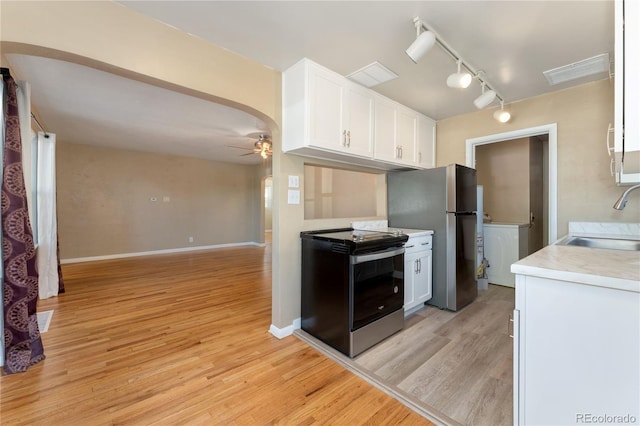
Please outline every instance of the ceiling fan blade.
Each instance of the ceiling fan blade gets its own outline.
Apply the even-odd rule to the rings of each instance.
[[[249,152],[251,153],[242,154],[239,156],[245,156],[252,155],[256,154],[253,152]]]

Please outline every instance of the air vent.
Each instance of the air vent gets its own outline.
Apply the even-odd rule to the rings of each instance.
[[[347,246],[342,244],[332,244],[331,249],[331,251],[336,253],[347,254],[348,252],[349,251]]]
[[[609,72],[610,61],[608,53],[599,55],[580,61],[556,68],[542,72],[551,86],[562,83],[584,77],[606,72]]]
[[[376,61],[348,75],[347,78],[367,87],[372,87],[398,77],[399,76],[383,65]]]

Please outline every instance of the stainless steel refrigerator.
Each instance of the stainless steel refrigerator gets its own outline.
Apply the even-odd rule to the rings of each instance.
[[[428,229],[434,231],[433,240],[433,298],[426,303],[445,309],[456,311],[470,303],[477,297],[476,266],[476,230],[477,182],[475,170],[461,165],[453,164],[449,166],[423,170],[392,172],[387,175],[388,226],[396,228]]]

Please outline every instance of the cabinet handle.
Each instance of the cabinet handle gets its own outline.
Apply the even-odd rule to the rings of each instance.
[[[404,249],[405,247],[405,249],[412,248],[415,246],[413,245],[405,245]]]
[[[345,130],[343,130],[343,139],[342,144],[345,148],[347,145],[347,135],[346,137],[347,131]]]
[[[418,272],[418,260],[415,260],[414,263],[414,273],[417,274]]]
[[[430,243],[426,242],[422,242],[424,243],[421,243],[421,245],[427,245]]]
[[[612,157],[610,161],[610,172],[611,176],[615,176],[615,158]]]
[[[351,138],[350,131],[347,131],[347,147],[350,147],[350,140]]]
[[[610,142],[610,134],[614,132],[614,128],[611,123],[609,123],[606,140],[607,150],[608,155],[611,155],[613,151],[614,153],[615,148],[616,147],[612,148]]]
[[[507,326],[507,333],[510,338],[514,338],[513,331],[513,322],[514,324],[513,314],[509,314],[509,318]]]
[[[418,273],[421,273],[421,259],[418,259],[419,264],[419,268]]]
[[[400,158],[399,150],[399,146],[396,146],[395,151],[395,158],[398,159]]]
[[[400,159],[402,159],[403,155],[403,148],[402,146],[398,147],[400,148]]]

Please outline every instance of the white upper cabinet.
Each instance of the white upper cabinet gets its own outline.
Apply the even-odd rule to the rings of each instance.
[[[434,168],[436,163],[436,125],[435,121],[423,115],[418,115],[418,127],[416,153],[415,159],[416,161],[416,165],[420,168]]]
[[[383,161],[392,162],[400,165],[415,166],[415,149],[417,137],[417,123],[418,113],[407,108],[391,100],[380,95],[375,96],[375,119],[374,158]]]
[[[640,2],[633,0],[615,0],[615,121],[613,130],[614,140],[614,152],[612,172],[616,174],[616,181],[620,184],[631,184],[640,182],[640,119],[640,97],[636,94],[640,93],[640,82],[637,77],[640,72],[640,26]]]
[[[404,107],[399,106],[396,111],[396,145],[399,152],[399,159],[402,164],[411,165],[415,165],[415,153],[417,137],[417,127],[418,115],[416,112]]]
[[[375,103],[374,157],[383,161],[398,162],[398,151],[396,145],[396,112],[395,103],[381,96],[376,96]]]
[[[303,59],[283,72],[283,151],[308,156],[385,169],[393,169],[402,166],[417,168],[433,167],[434,151],[433,126],[424,133],[429,135],[423,141],[419,134],[420,119],[433,125],[433,121],[407,108],[307,59]]]
[[[284,152],[301,148],[314,148],[345,153],[350,155],[371,158],[373,150],[373,120],[374,104],[373,95],[366,89],[350,81],[327,69],[304,59],[285,72],[283,82],[284,125],[283,148]],[[316,151],[318,157],[321,151]]]
[[[435,121],[406,107],[380,95],[376,95],[375,102],[374,158],[380,160],[414,168],[430,168],[435,167]]]

